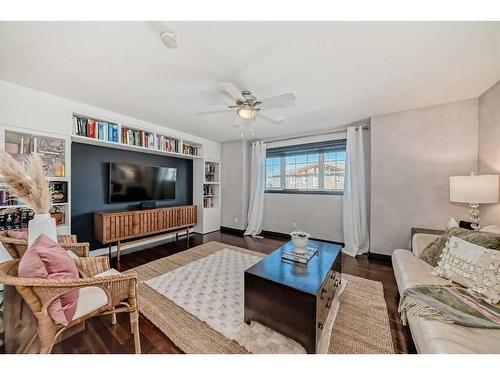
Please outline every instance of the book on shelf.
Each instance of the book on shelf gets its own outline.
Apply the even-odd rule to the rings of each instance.
[[[184,142],[183,147],[183,153],[187,155],[196,156],[200,156],[201,152],[201,148],[197,146],[186,144]]]
[[[9,208],[8,210],[4,210],[0,211],[0,231],[15,229],[20,229],[28,227],[28,222],[34,217],[34,213],[31,209],[23,208],[13,210]]]
[[[87,122],[87,136],[90,138],[96,138],[95,129],[95,120],[91,119],[88,119]]]
[[[23,202],[19,200],[10,193],[5,189],[0,189],[0,206],[16,206],[23,205]]]
[[[27,136],[29,137],[21,136],[19,142],[19,149],[18,153],[28,155],[34,152],[35,148],[35,140],[33,137]]]
[[[158,137],[158,149],[161,151],[174,152],[178,153],[179,151],[179,140],[161,135],[159,136]]]

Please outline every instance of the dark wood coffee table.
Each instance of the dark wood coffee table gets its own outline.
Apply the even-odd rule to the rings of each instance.
[[[281,250],[293,247],[291,241],[264,258],[256,264],[245,271],[244,279],[245,287],[245,322],[257,321],[281,333],[302,344],[308,353],[315,353],[327,315],[337,289],[341,282],[341,245],[309,240],[309,245],[318,246],[320,251],[305,265],[281,260]]]

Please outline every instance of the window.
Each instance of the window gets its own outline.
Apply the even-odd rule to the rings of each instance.
[[[266,161],[266,191],[271,192],[298,192],[339,193],[343,192],[344,186],[344,182],[345,160],[346,156],[345,148],[346,140],[329,141],[268,149]]]

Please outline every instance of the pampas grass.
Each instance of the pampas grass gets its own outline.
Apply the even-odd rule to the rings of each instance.
[[[43,168],[43,163],[39,155],[35,154],[28,156],[24,169],[20,163],[13,159],[11,155],[3,151],[0,155],[0,182],[6,186],[9,192],[24,203],[27,207],[31,209],[37,214],[45,214],[50,212],[51,206],[51,195],[48,182],[45,176]]]

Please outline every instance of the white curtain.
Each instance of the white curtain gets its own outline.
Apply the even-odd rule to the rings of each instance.
[[[346,161],[345,170],[345,177],[343,201],[343,229],[345,246],[342,251],[348,255],[355,256],[368,252],[369,248],[368,208],[367,187],[367,167],[365,157],[366,146],[364,134],[367,130],[360,126],[358,127],[348,127],[347,132]]]
[[[253,142],[251,148],[251,167],[250,194],[248,214],[248,225],[244,235],[257,236],[262,230],[264,204],[265,178],[266,144],[263,142]]]

